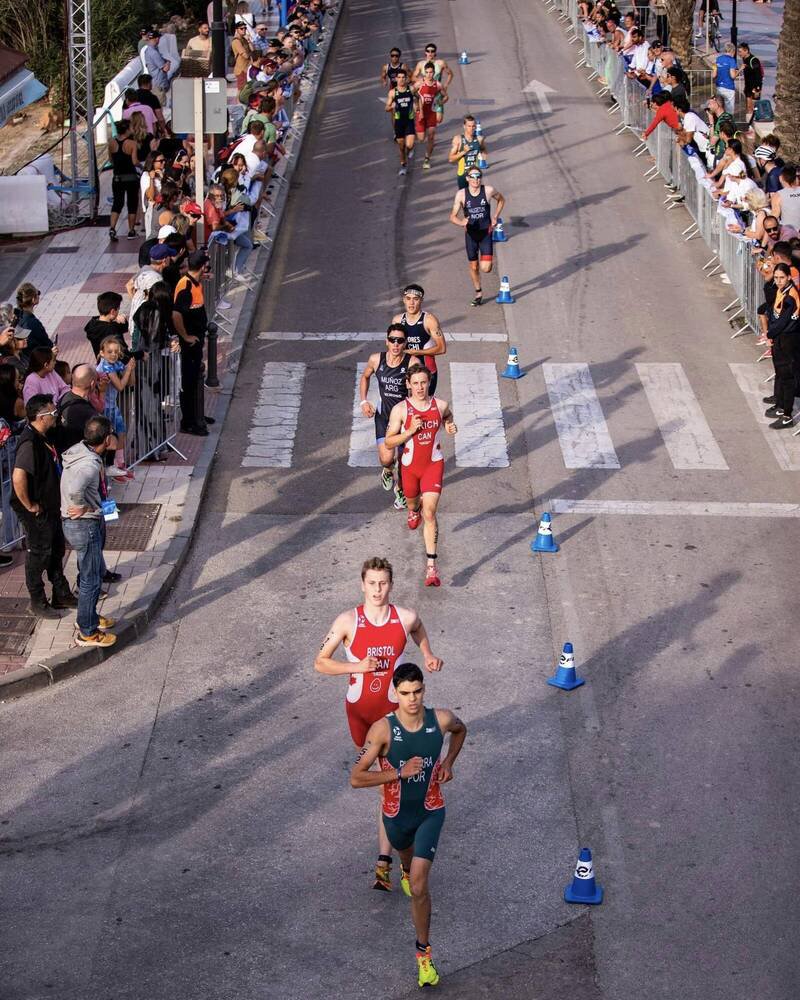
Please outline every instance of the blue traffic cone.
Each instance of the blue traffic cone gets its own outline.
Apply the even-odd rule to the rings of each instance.
[[[460,65],[469,65],[469,60],[468,55],[466,51],[462,51],[459,57],[458,61]]]
[[[511,304],[515,302],[515,298],[511,294],[510,284],[508,276],[503,276],[500,282],[500,290],[495,300],[498,304]]]
[[[480,119],[476,117],[475,133],[477,138],[482,138],[483,134],[482,125]]]
[[[587,848],[582,848],[575,869],[572,883],[564,888],[564,902],[594,905],[599,905],[603,899],[603,888],[595,882],[591,851]]]
[[[567,691],[572,690],[584,684],[585,680],[577,676],[575,671],[573,645],[568,642],[564,644],[555,675],[547,679],[547,684]]]
[[[488,169],[488,161],[482,152],[479,156],[477,164],[480,170],[485,171]]]
[[[518,379],[524,376],[525,373],[521,371],[516,347],[510,347],[508,354],[507,365],[505,371],[501,373],[501,377],[513,379]]]
[[[554,553],[559,551],[559,547],[552,534],[551,523],[551,515],[545,511],[542,516],[538,528],[537,536],[531,544],[531,550],[534,552],[550,552]]]
[[[502,219],[499,216],[497,222],[493,230],[492,236],[493,242],[504,242],[508,241],[508,236],[505,231]]]

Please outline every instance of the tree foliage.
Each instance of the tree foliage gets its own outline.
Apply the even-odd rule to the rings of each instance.
[[[778,45],[775,97],[775,123],[776,131],[781,138],[783,157],[796,163],[800,160],[800,0],[785,0],[784,9],[784,17]]]

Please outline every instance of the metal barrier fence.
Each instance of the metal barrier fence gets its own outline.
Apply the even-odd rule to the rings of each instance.
[[[10,504],[12,493],[12,487],[11,478],[16,451],[16,437],[12,437],[0,449],[0,551],[4,552],[19,546],[24,536],[21,526]]]
[[[154,347],[136,362],[134,383],[117,396],[117,407],[126,428],[124,450],[126,465],[132,467],[166,449],[172,450],[183,457],[173,443],[180,427],[180,403],[181,381],[179,352],[169,347],[162,348]],[[136,351],[143,349],[142,343],[132,345]]]

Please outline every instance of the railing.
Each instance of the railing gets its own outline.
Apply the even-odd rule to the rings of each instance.
[[[12,495],[12,484],[11,479],[16,451],[16,439],[12,437],[0,449],[0,551],[4,552],[19,546],[24,536],[22,529],[10,503]]]

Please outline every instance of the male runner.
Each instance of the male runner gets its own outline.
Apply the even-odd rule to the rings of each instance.
[[[364,597],[363,604],[339,615],[333,623],[314,662],[315,669],[322,674],[334,676],[350,674],[345,706],[351,735],[357,747],[363,746],[369,726],[396,708],[397,698],[391,683],[392,672],[398,659],[404,651],[409,633],[420,648],[426,669],[433,672],[441,670],[444,662],[433,654],[424,625],[414,610],[395,606],[389,603],[393,580],[392,566],[386,559],[374,557],[364,562],[361,571],[361,587]],[[391,891],[391,847],[381,820],[378,821],[379,856],[375,871],[374,889]],[[332,658],[340,645],[344,647],[347,664]]]
[[[467,114],[463,120],[463,133],[454,137],[448,157],[448,162],[457,164],[457,184],[459,189],[464,189],[467,185],[466,173],[470,167],[476,166],[481,153],[486,154],[487,148],[483,137],[478,137],[476,133],[476,121],[473,115]]]
[[[386,429],[390,413],[394,405],[407,396],[406,378],[408,369],[415,359],[406,354],[405,350],[407,341],[405,329],[400,323],[391,323],[387,330],[385,351],[371,354],[361,377],[359,389],[361,410],[366,418],[374,417],[376,442],[379,460],[382,466],[381,483],[386,492],[394,488],[395,496],[393,507],[398,510],[406,509],[406,504],[399,473],[395,475],[396,463],[396,450],[387,448],[385,444]],[[374,373],[378,384],[380,399],[377,409],[367,399],[370,379]]]
[[[400,461],[402,486],[408,505],[407,523],[410,530],[415,530],[423,519],[423,534],[427,559],[425,586],[439,587],[441,583],[437,568],[438,525],[436,515],[442,488],[444,461],[440,441],[440,429],[443,424],[448,434],[455,435],[457,428],[449,405],[445,400],[429,395],[430,373],[423,365],[415,364],[408,371],[409,398],[395,405],[391,413],[385,440],[386,447],[404,446]]]
[[[434,78],[434,63],[426,63],[422,80],[413,86],[418,96],[418,116],[415,124],[417,136],[420,142],[427,140],[426,154],[423,163],[423,169],[428,170],[432,167],[430,162],[435,142],[436,127],[442,119],[436,114],[435,104],[438,99],[443,103],[449,100],[445,87]]]
[[[400,176],[406,175],[407,169],[407,158],[413,151],[415,136],[415,124],[416,112],[419,101],[417,94],[408,84],[408,73],[402,69],[397,72],[395,86],[389,90],[385,106],[385,111],[392,115],[394,127],[395,139],[398,145],[400,157],[400,168],[398,172]]]
[[[445,91],[451,84],[454,77],[454,73],[445,60],[437,57],[437,46],[430,42],[425,49],[425,58],[419,61],[416,66],[411,81],[418,84],[423,78],[426,65],[430,61],[434,66],[434,79],[443,85]],[[443,120],[443,101],[436,100],[434,104],[434,110],[437,116],[437,123],[441,124]],[[446,81],[442,78],[446,76]]]
[[[436,356],[444,355],[447,349],[445,339],[438,320],[433,313],[421,311],[424,297],[424,289],[419,284],[411,283],[403,289],[404,312],[393,317],[392,322],[401,324],[407,337],[406,353],[413,356],[429,370],[431,378],[430,393],[434,395],[438,379]]]
[[[464,227],[466,251],[470,273],[475,293],[471,305],[476,307],[482,305],[481,273],[491,273],[493,265],[493,249],[492,230],[503,210],[505,200],[502,194],[491,186],[482,184],[482,173],[476,165],[467,170],[467,188],[457,191],[449,218],[453,224]],[[496,201],[496,212],[491,213],[491,200]]]
[[[392,680],[398,703],[393,712],[372,725],[350,777],[353,788],[381,786],[383,799],[382,821],[390,842],[400,855],[402,868],[410,883],[412,917],[416,934],[416,952],[419,986],[435,986],[440,978],[433,963],[429,938],[431,905],[428,881],[446,811],[439,785],[453,779],[453,765],[466,739],[467,727],[451,710],[425,708],[423,674],[414,663],[402,663],[394,672]],[[445,733],[451,734],[447,754],[440,759]],[[380,771],[369,771],[375,760],[379,760]]]
[[[392,89],[396,84],[396,79],[399,72],[402,71],[409,75],[409,70],[407,64],[401,61],[401,50],[395,47],[390,50],[389,57],[389,62],[382,66],[380,78],[381,85],[385,88]]]

